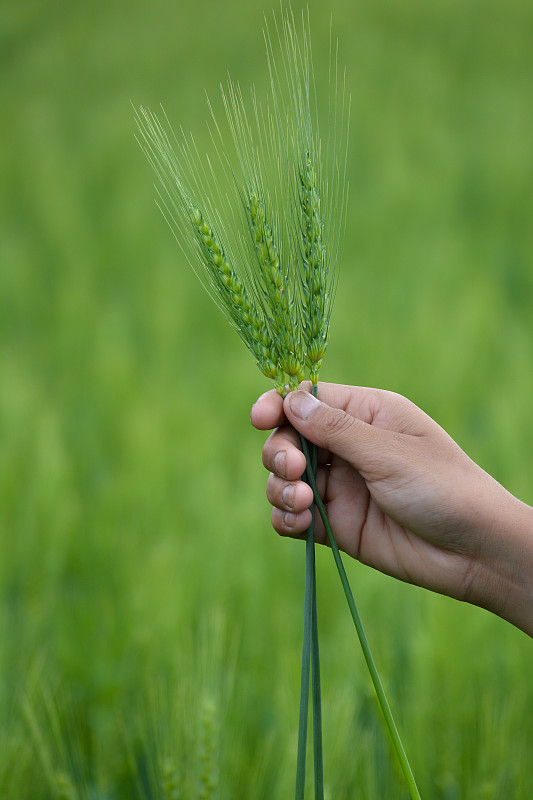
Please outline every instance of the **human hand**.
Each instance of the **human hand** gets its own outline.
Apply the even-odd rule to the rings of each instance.
[[[297,431],[319,446],[318,487],[339,547],[351,556],[389,575],[487,608],[533,634],[533,510],[515,498],[468,457],[438,424],[404,397],[386,391],[320,383],[318,401],[307,391],[292,392],[283,400],[275,391],[264,394],[251,409],[252,424],[261,431],[277,427],[263,448],[263,464],[271,472],[267,484],[267,496],[273,506],[272,525],[281,535],[301,537],[311,522],[312,489],[300,479],[306,466]],[[320,518],[316,514],[315,539],[323,544],[327,538]]]

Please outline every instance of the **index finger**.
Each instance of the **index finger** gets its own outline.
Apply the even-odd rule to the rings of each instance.
[[[274,389],[262,394],[252,407],[250,417],[252,425],[259,430],[270,430],[279,427],[284,424],[286,420],[283,408],[283,397]]]

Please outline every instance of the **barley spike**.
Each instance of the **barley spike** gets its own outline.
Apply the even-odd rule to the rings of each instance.
[[[296,388],[298,384],[305,376],[303,366],[304,357],[297,324],[292,318],[294,314],[294,301],[290,296],[287,280],[281,267],[280,256],[274,240],[273,232],[267,220],[264,203],[260,200],[256,192],[252,190],[249,196],[248,210],[255,249],[262,277],[267,301],[271,315],[271,321],[276,359],[280,370],[288,375],[290,389]]]
[[[326,248],[323,242],[323,232],[324,226],[321,214],[321,204],[317,173],[309,149],[305,154],[304,161],[300,174],[300,199],[302,215],[302,290],[303,294],[302,327],[306,348],[306,365],[309,370],[312,383],[316,385],[326,348],[329,323],[327,280]]]
[[[278,391],[283,388],[283,376],[278,367],[275,345],[265,322],[261,320],[240,277],[230,263],[217,237],[198,207],[190,207],[190,215],[197,241],[212,284],[223,306],[244,342],[256,358],[257,364],[265,376],[273,380]]]

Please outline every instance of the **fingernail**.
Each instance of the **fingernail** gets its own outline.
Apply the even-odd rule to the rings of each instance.
[[[283,489],[282,496],[282,500],[285,506],[288,510],[292,510],[293,508],[294,495],[295,491],[293,484],[289,484]]]
[[[287,457],[286,451],[282,450],[277,453],[274,458],[274,463],[275,471],[279,476],[284,477]]]
[[[297,417],[306,420],[313,412],[319,402],[311,393],[300,391],[291,393],[289,400],[290,411]]]
[[[296,520],[296,516],[294,513],[290,512],[285,512],[283,517],[283,521],[284,527],[288,529],[292,529],[294,526]]]

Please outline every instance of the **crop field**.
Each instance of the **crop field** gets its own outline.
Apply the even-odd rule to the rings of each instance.
[[[219,84],[228,78],[266,94],[269,81],[261,26],[271,7],[241,0],[207,0],[201,5],[144,0],[79,3],[5,0],[0,35],[1,94],[0,365],[0,797],[4,800],[284,800],[294,795],[303,603],[304,543],[280,538],[271,530],[260,451],[265,437],[250,426],[249,407],[270,385],[190,270],[154,202],[153,173],[136,143],[132,104],[164,109],[174,125],[193,131],[200,151],[209,146],[207,93],[219,110]],[[337,295],[322,380],[388,388],[406,395],[436,419],[480,465],[523,500],[533,505],[533,10],[530,0],[309,0],[316,83],[326,85],[331,14],[352,103],[349,155],[350,192]],[[400,583],[344,558],[354,594],[424,800],[529,800],[533,793],[533,643],[526,635],[482,610]],[[322,662],[325,781],[327,800],[403,800],[408,794],[391,751],[329,550],[317,551],[318,607]]]

